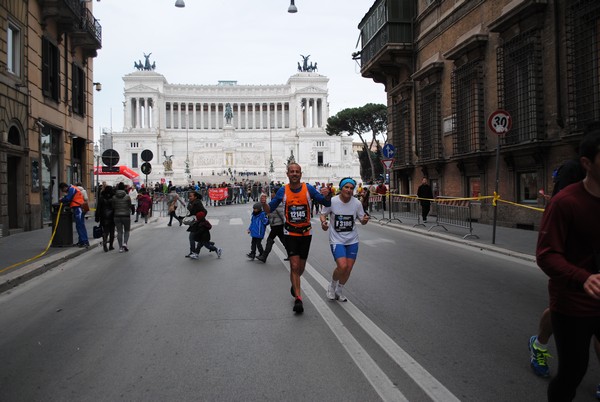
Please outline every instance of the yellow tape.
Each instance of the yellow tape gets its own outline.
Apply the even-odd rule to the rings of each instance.
[[[51,245],[57,229],[60,217],[63,204],[61,202],[60,204],[56,220],[52,234],[50,240],[47,245],[45,250],[39,254],[29,259],[16,263],[1,270],[0,269],[0,273],[16,267],[23,264],[34,260],[44,255],[48,250]]]
[[[481,201],[487,199],[492,199],[492,206],[497,207],[497,202],[501,202],[519,207],[525,208],[541,212],[544,212],[545,209],[521,204],[509,201],[502,200],[499,194],[498,195],[495,191],[493,196],[483,196],[481,195],[477,197],[436,198],[436,199],[425,198],[421,198],[417,196],[410,195],[398,194],[390,193],[391,196],[395,196],[417,200],[424,200],[438,203],[442,203],[446,202],[467,200],[476,201]]]

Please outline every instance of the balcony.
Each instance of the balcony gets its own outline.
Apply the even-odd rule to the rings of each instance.
[[[364,77],[371,78],[375,81],[385,83],[388,75],[397,69],[412,69],[413,48],[413,21],[415,17],[415,10],[414,1],[408,0],[377,0],[359,24],[362,46],[360,53],[361,67],[361,72]]]
[[[40,4],[42,8],[42,16],[44,21],[50,19],[54,20],[57,24],[62,33],[66,33],[70,36],[73,47],[80,47],[86,57],[96,57],[98,49],[102,48],[102,31],[101,26],[90,10],[86,8],[84,3],[79,0],[40,0]]]

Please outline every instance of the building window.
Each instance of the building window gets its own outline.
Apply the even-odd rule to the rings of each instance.
[[[21,30],[15,25],[9,22],[8,24],[7,37],[7,71],[19,77],[21,76],[22,51],[22,39]]]
[[[412,150],[411,119],[411,115],[410,100],[404,98],[397,103],[394,103],[392,107],[392,134],[393,144],[396,148],[395,158],[397,162],[398,166],[404,166],[412,163]]]
[[[568,86],[569,114],[573,122],[574,129],[583,130],[589,122],[600,120],[600,72],[598,68],[600,61],[600,2],[592,0],[581,0],[573,2],[568,11],[566,27],[567,43],[567,59],[571,85]]]
[[[540,33],[537,29],[519,35],[507,42],[497,50],[499,104],[501,108],[507,110],[511,115],[513,121],[512,128],[503,138],[504,144],[516,144],[544,138],[542,68],[539,67],[543,65]]]
[[[538,183],[537,173],[533,172],[524,172],[518,174],[518,189],[519,193],[518,196],[519,202],[524,203],[537,203],[538,191],[537,189],[539,188]]]
[[[72,101],[72,108],[73,112],[79,115],[83,115],[85,112],[85,77],[84,70],[82,69],[74,63],[72,65],[72,89],[71,93]]]
[[[323,152],[318,152],[317,155],[317,162],[318,166],[323,166]]]
[[[138,168],[138,154],[136,153],[132,153],[132,158],[131,167],[134,168]]]
[[[316,141],[316,146],[319,147],[323,147],[325,146],[325,142],[323,141]]]
[[[60,77],[59,76],[60,56],[58,47],[44,37],[42,40],[42,87],[43,95],[58,102],[59,100]]]
[[[485,129],[484,106],[483,63],[480,59],[461,66],[454,69],[452,77],[452,95],[454,132],[453,141],[453,151],[454,155],[459,155],[481,151],[485,151],[486,138]]]
[[[428,161],[440,159],[442,155],[441,124],[440,101],[440,89],[439,84],[431,84],[420,90],[419,94],[418,135],[417,142],[419,154],[420,161]]]
[[[481,189],[480,176],[472,176],[467,178],[468,182],[468,186],[469,192],[468,197],[479,197],[481,194]]]

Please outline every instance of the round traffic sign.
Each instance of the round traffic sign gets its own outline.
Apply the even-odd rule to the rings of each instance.
[[[395,155],[395,148],[392,144],[388,143],[386,144],[385,144],[382,150],[384,157],[389,159],[394,157]]]
[[[147,162],[146,162],[141,165],[141,169],[142,173],[146,174],[147,175],[151,173],[152,169],[151,164]]]
[[[488,119],[488,127],[494,132],[499,135],[505,134],[511,129],[512,125],[512,120],[510,115],[506,110],[499,109],[492,113],[491,113]]]
[[[120,157],[117,151],[113,149],[108,149],[103,152],[102,156],[102,160],[104,164],[110,167],[117,165],[120,159]]]
[[[145,162],[150,162],[153,158],[153,154],[151,150],[145,149],[147,150],[142,151],[141,156],[142,160]]]

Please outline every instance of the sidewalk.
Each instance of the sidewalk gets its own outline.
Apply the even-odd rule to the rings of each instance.
[[[0,292],[3,292],[15,286],[45,272],[50,269],[61,264],[67,260],[99,247],[102,239],[94,239],[92,235],[92,229],[96,224],[92,215],[85,220],[90,244],[90,248],[68,247],[49,247],[45,254],[38,256],[48,247],[52,234],[52,228],[48,226],[38,230],[23,232],[0,238]],[[145,224],[141,220],[135,224],[132,218],[131,231]],[[73,223],[73,242],[76,243],[78,239],[76,230]],[[149,222],[156,221],[158,217],[150,217]],[[20,264],[14,267],[6,269],[16,264]]]
[[[62,263],[67,260],[100,246],[101,239],[92,239],[92,227],[96,224],[91,217],[85,221],[90,239],[90,248],[66,247],[50,247],[46,253],[38,258],[33,259],[44,251],[48,245],[52,232],[50,227],[32,231],[20,233],[0,238],[0,292],[5,291]],[[450,241],[457,242],[534,262],[538,231],[510,228],[497,226],[496,231],[495,244],[492,244],[493,226],[473,222],[473,234],[480,238],[469,237],[463,240],[464,235],[470,233],[467,229],[446,225],[447,231],[440,227],[436,227],[428,231],[435,223],[435,217],[431,217],[431,221],[424,225],[414,227],[417,221],[409,219],[403,219],[402,223],[395,221],[384,223],[372,220],[371,224],[381,224],[401,230],[409,231]],[[141,221],[135,224],[132,219],[131,231],[145,224]],[[28,260],[32,260],[7,270],[5,268]],[[74,242],[77,242],[77,233],[73,227]],[[378,220],[383,216],[378,212],[375,216]],[[152,217],[149,221],[155,221],[159,217]]]

